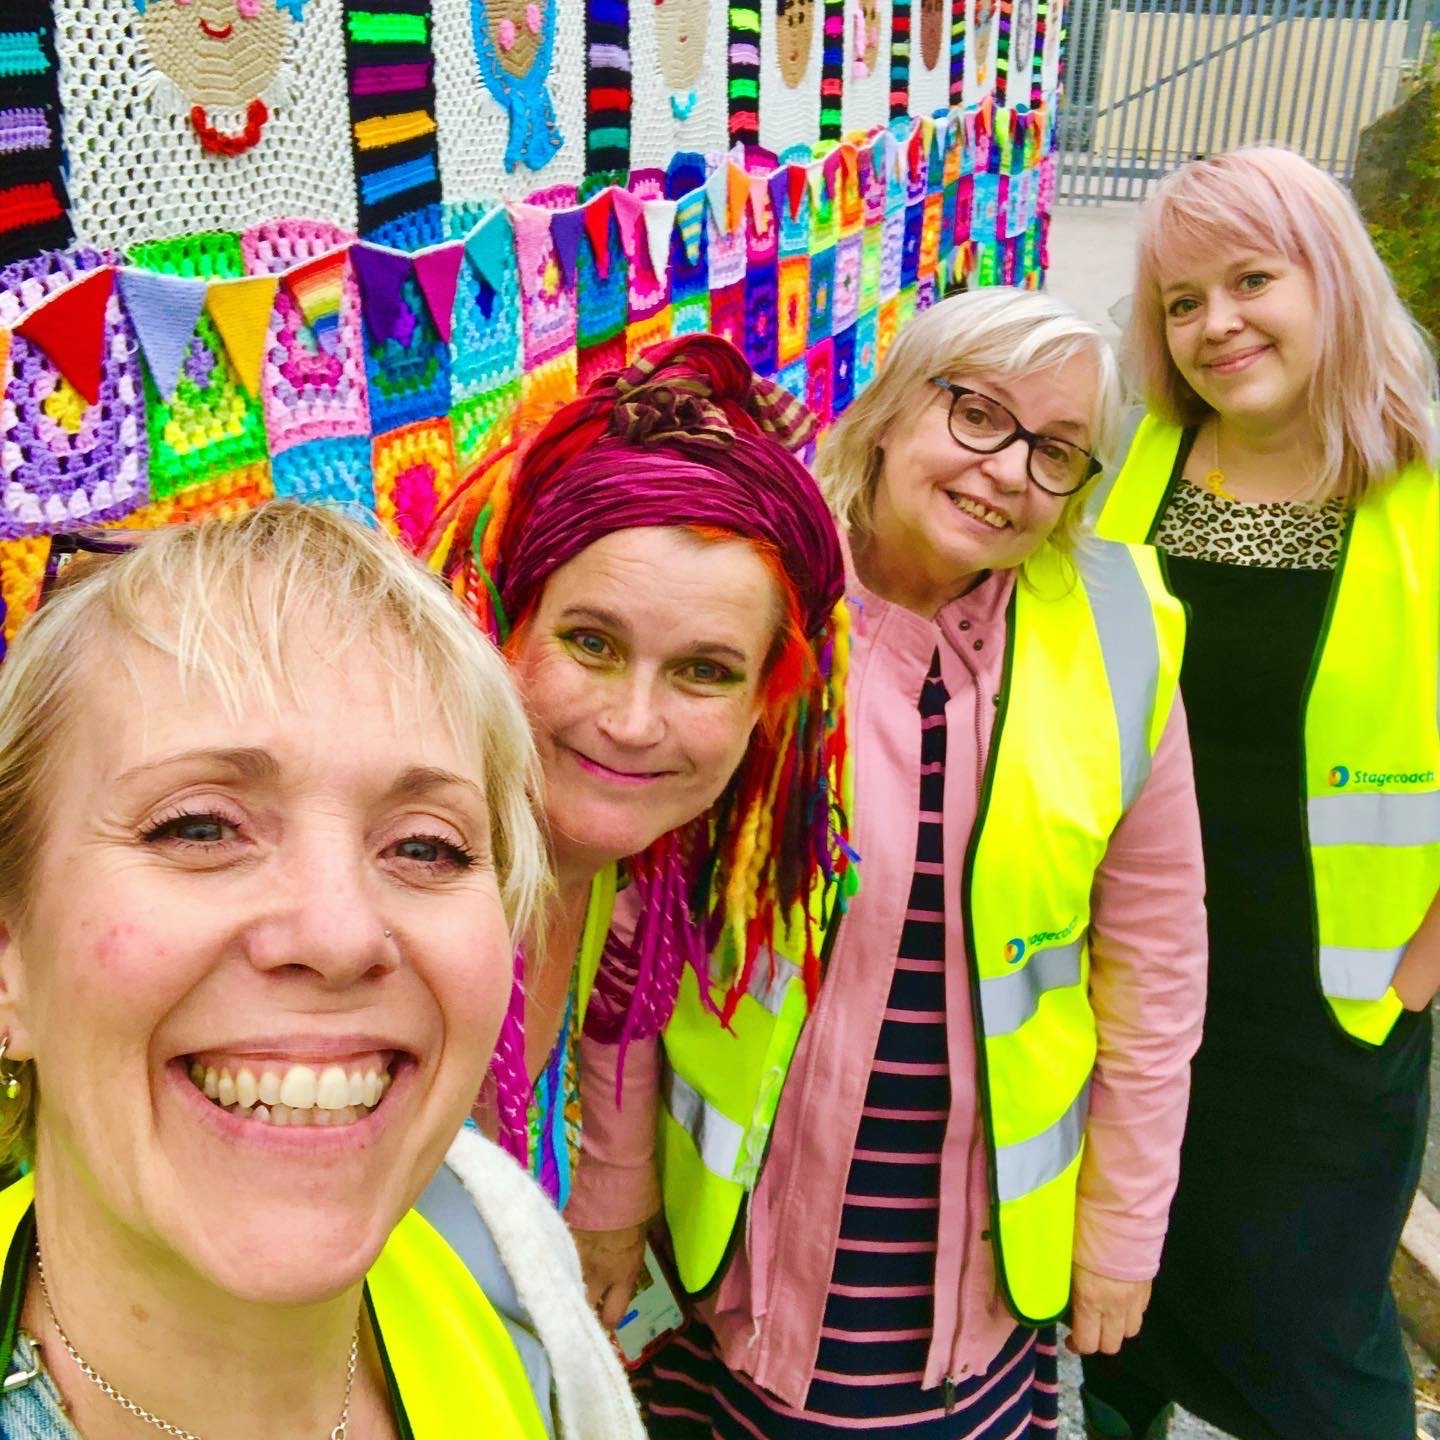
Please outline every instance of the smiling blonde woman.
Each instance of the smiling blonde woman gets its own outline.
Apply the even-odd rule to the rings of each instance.
[[[546,872],[531,805],[537,768],[525,718],[501,661],[437,582],[380,533],[322,510],[278,502],[244,516],[135,538],[92,537],[84,548],[119,552],[72,569],[21,634],[0,671],[0,1097],[6,1161],[26,1160],[31,1173],[0,1196],[1,1434],[20,1437],[172,1436],[439,1440],[476,1427],[508,1437],[640,1435],[623,1377],[585,1305],[575,1253],[542,1196],[510,1160],[475,1136],[455,1138],[483,1075],[510,991],[510,934],[532,915]]]
[[[858,617],[847,699],[854,770],[853,839],[863,884],[839,925],[822,990],[793,1060],[745,1219],[692,1328],[655,1359],[647,1403],[652,1437],[820,1440],[868,1427],[910,1440],[1039,1440],[1058,1431],[1056,1318],[1072,1307],[1076,1349],[1114,1349],[1141,1324],[1175,1179],[1190,1055],[1199,1037],[1204,969],[1198,832],[1183,715],[1175,698],[1184,620],[1148,550],[1077,540],[1075,525],[1115,429],[1115,365],[1099,334],[1059,302],[1032,292],[993,290],[948,299],[902,330],[878,375],[821,446],[818,474],[854,552],[847,597]]]

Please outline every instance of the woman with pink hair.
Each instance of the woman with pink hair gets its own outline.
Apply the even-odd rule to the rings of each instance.
[[[712,335],[689,335],[652,347],[625,369],[602,376],[518,448],[489,459],[436,529],[449,540],[453,582],[512,663],[536,736],[545,782],[545,816],[557,891],[516,958],[516,988],[478,1117],[537,1178],[576,1230],[595,1300],[611,1325],[625,1312],[658,1196],[652,1166],[657,1045],[688,970],[727,1026],[753,982],[770,974],[772,941],[796,904],[840,884],[849,862],[834,833],[846,742],[842,714],[848,631],[840,538],[816,484],[797,454],[815,435],[817,420],[790,392],[757,376],[734,346]],[[821,976],[817,941],[807,936],[794,984],[812,1001]],[[577,1187],[583,1117],[610,1112],[584,1150],[584,1186]]]
[[[1191,729],[1206,865],[1210,962],[1209,1002],[1165,1254],[1143,1330],[1115,1356],[1086,1359],[1088,1433],[1102,1440],[1163,1436],[1173,1400],[1244,1440],[1412,1440],[1415,1430],[1411,1375],[1387,1278],[1425,1151],[1432,1000],[1440,983],[1440,740],[1437,736],[1437,654],[1440,650],[1440,499],[1434,358],[1397,297],[1346,191],[1300,156],[1265,146],[1190,163],[1162,183],[1143,220],[1131,338],[1148,410],[1100,515],[1101,535],[1157,544],[1191,619],[1181,684]]]

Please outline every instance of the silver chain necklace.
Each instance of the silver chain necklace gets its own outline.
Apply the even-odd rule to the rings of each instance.
[[[87,1362],[72,1343],[58,1319],[50,1297],[37,1236],[35,1248],[36,1266],[40,1289],[48,1315],[63,1345],[73,1362],[91,1383],[118,1406],[142,1421],[176,1440],[201,1440],[198,1436],[153,1414],[117,1390]],[[329,1434],[329,1440],[347,1440],[351,1399],[358,1364],[359,1326],[358,1320],[348,1356],[344,1401],[339,1420]]]

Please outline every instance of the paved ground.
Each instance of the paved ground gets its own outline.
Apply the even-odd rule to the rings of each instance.
[[[1054,212],[1049,245],[1051,264],[1045,288],[1068,303],[1113,338],[1120,338],[1115,313],[1122,314],[1133,284],[1134,236],[1139,209],[1135,204],[1113,203],[1093,206],[1059,204]]]
[[[1062,1342],[1061,1355],[1062,1417],[1060,1431],[1061,1440],[1083,1440],[1084,1433],[1080,1418],[1078,1391],[1080,1380],[1080,1365],[1078,1360],[1065,1349]],[[1224,1433],[1188,1415],[1180,1415],[1171,1425],[1170,1440],[1225,1440]]]

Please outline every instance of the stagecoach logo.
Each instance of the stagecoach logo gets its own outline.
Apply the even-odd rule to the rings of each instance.
[[[1328,782],[1331,788],[1342,789],[1353,783],[1358,786],[1381,788],[1391,785],[1433,784],[1436,776],[1433,770],[1423,772],[1415,771],[1375,772],[1360,770],[1352,770],[1342,764],[1331,768],[1328,775]]]
[[[1016,965],[1031,951],[1037,948],[1067,941],[1073,936],[1080,924],[1079,916],[1074,916],[1065,926],[1055,930],[1037,932],[1026,938],[1018,936],[1011,939],[1006,943],[1004,955],[1005,961],[1011,965]]]

